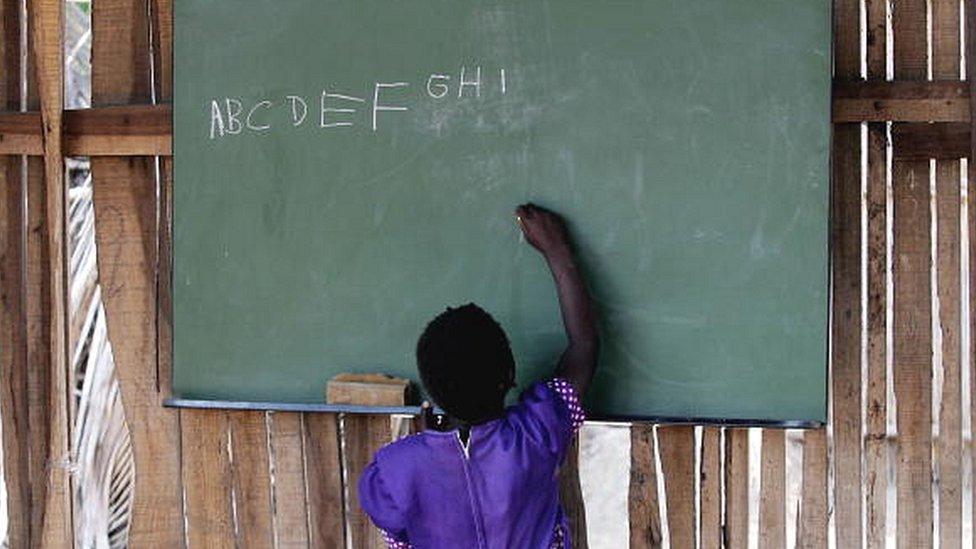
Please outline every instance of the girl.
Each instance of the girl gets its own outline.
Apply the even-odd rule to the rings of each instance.
[[[517,220],[528,242],[543,255],[555,280],[568,344],[551,379],[534,383],[521,396],[518,404],[504,408],[505,393],[514,386],[515,365],[505,332],[489,314],[473,304],[448,309],[429,324],[417,343],[417,359],[420,376],[427,393],[447,414],[435,422],[429,404],[424,405],[425,430],[381,448],[358,482],[362,509],[383,532],[390,548],[443,549],[467,548],[490,549],[569,549],[568,523],[560,505],[558,471],[571,440],[585,417],[578,398],[586,391],[595,370],[598,344],[595,314],[581,274],[574,259],[564,223],[557,214],[528,203],[516,209]]]

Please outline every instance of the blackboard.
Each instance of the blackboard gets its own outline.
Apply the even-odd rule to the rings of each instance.
[[[830,60],[830,3],[822,0],[623,0],[619,1],[395,0],[180,0],[175,4],[174,351],[174,398],[297,403],[322,402],[325,381],[338,372],[383,372],[416,379],[413,344],[427,321],[447,306],[475,301],[493,314],[510,334],[522,386],[550,372],[565,342],[555,292],[542,259],[520,239],[511,210],[529,199],[567,216],[602,317],[602,363],[587,402],[591,416],[820,422],[826,414]]]

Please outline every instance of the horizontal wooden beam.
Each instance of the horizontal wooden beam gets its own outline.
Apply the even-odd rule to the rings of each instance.
[[[898,128],[899,150],[895,156],[902,158],[958,158],[958,152],[968,145],[968,138],[963,142],[961,128],[970,121],[968,81],[858,81],[854,82],[835,82],[833,88],[832,123],[880,122],[913,123]],[[84,156],[172,156],[172,106],[166,105],[135,105],[64,111],[65,154]],[[39,112],[0,113],[0,155],[42,155],[43,149]],[[928,122],[950,123],[932,125]]]
[[[63,118],[64,130],[64,151],[65,155],[94,156],[168,156],[172,154],[172,109],[170,105],[131,105],[66,111]],[[0,113],[0,154],[12,154],[41,155],[43,151],[40,114],[36,112]]]
[[[944,160],[953,160],[970,157],[970,124],[962,122],[940,123],[927,123],[910,122],[892,124],[892,146],[894,158],[902,160],[925,160],[929,159]]]
[[[835,82],[833,88],[832,122],[837,123],[880,122],[886,121],[901,122],[966,122],[970,121],[968,81],[856,81],[852,82]]]
[[[41,135],[41,118],[40,113],[35,111],[26,113],[5,113],[0,116],[0,154],[23,154],[35,156],[43,155],[43,141]]]

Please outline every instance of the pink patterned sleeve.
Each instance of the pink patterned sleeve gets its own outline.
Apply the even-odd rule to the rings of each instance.
[[[412,549],[412,547],[408,541],[402,541],[397,539],[391,534],[385,530],[381,530],[384,541],[387,543],[389,549]]]
[[[574,432],[578,430],[585,420],[585,413],[572,383],[564,378],[557,377],[548,381],[547,385],[557,393],[566,406],[569,412]]]

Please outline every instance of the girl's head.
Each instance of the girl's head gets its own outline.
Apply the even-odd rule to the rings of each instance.
[[[500,325],[486,312],[475,304],[471,303],[457,308],[449,308],[429,323],[418,341],[416,353],[420,377],[430,397],[449,414],[467,423],[477,423],[495,416],[503,409],[505,393],[514,385],[515,365],[507,337]]]

